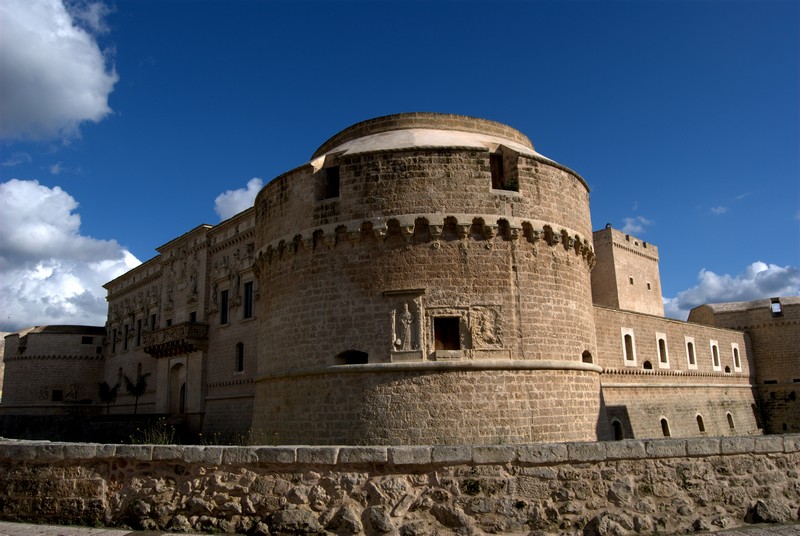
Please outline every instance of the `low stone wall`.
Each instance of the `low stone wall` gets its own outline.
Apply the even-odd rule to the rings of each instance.
[[[307,533],[424,535],[458,533],[608,534],[663,533],[711,530],[759,521],[788,523],[797,522],[800,503],[800,435],[649,440],[609,442],[481,446],[333,447],[298,446],[248,447],[77,444],[0,440],[0,517],[7,520],[87,524],[126,525],[141,529],[198,530],[260,534],[290,534]]]

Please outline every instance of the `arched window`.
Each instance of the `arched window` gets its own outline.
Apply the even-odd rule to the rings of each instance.
[[[665,339],[659,337],[658,341],[658,345],[659,359],[660,363],[664,363],[664,364],[668,363],[666,344]]]
[[[593,363],[592,353],[587,350],[582,353],[582,362],[585,363]]]
[[[686,349],[687,361],[689,369],[697,369],[696,353],[695,348],[695,342],[693,338],[689,337],[685,337]]]
[[[670,437],[670,430],[668,422],[666,418],[662,418],[660,422],[661,422],[662,433],[664,437]]]
[[[733,418],[730,412],[727,412],[726,417],[727,415],[727,420],[729,427],[731,430],[735,430],[735,426],[734,423]]]
[[[622,425],[619,420],[614,420],[611,422],[614,436],[614,440],[620,440],[624,439],[624,435]]]
[[[710,341],[712,360],[712,366],[713,370],[720,371],[721,367],[718,344],[715,340]]]
[[[653,367],[650,361],[645,361],[643,364],[643,369],[648,370],[652,370]]]
[[[625,333],[623,338],[624,344],[624,360],[627,362],[633,362],[635,365],[635,353],[633,337],[631,333]]]
[[[236,351],[235,372],[244,372],[244,347],[243,343],[239,342],[236,346]]]
[[[696,418],[698,427],[699,432],[706,432],[705,428],[703,418],[702,416],[698,414]]]
[[[734,363],[734,370],[737,371],[741,371],[741,362],[738,345],[734,344],[732,346],[733,359]]]

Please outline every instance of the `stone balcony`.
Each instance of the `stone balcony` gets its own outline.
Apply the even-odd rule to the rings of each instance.
[[[145,352],[156,358],[169,357],[206,350],[208,338],[208,324],[197,322],[185,322],[147,333],[143,335],[143,346]]]

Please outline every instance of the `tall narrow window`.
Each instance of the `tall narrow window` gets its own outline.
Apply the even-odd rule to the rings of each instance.
[[[236,346],[236,353],[235,372],[244,372],[244,347],[243,343],[239,342]]]
[[[699,432],[706,432],[705,428],[703,418],[701,415],[697,415],[697,417],[696,418]]]
[[[117,328],[113,328],[112,330],[111,345],[111,353],[116,353],[117,332]]]
[[[220,324],[228,324],[228,311],[229,291],[227,289],[220,291]]]
[[[505,182],[505,177],[503,161],[503,155],[499,153],[490,154],[490,163],[492,183],[492,189],[503,189]]]
[[[459,317],[437,317],[433,318],[434,328],[435,350],[458,350],[461,348],[460,341]]]
[[[710,342],[712,357],[712,366],[713,370],[717,370],[717,371],[721,370],[721,366],[718,345],[717,341],[713,340]]]
[[[662,417],[661,422],[662,433],[664,437],[670,437],[670,430],[668,420]]]
[[[728,424],[730,429],[731,430],[735,430],[735,426],[734,423],[733,418],[730,412],[729,411],[726,415]]]
[[[249,281],[244,283],[244,319],[252,318],[253,314],[253,281]]]
[[[151,331],[156,329],[157,328],[156,319],[156,314],[151,314],[150,321],[150,329]]]
[[[732,350],[734,366],[734,371],[741,371],[741,362],[738,345],[734,342],[732,345]]]
[[[191,322],[193,323],[197,321],[197,315],[196,311],[192,311],[189,315],[189,322]]]
[[[635,343],[632,329],[628,328],[622,328],[623,344],[623,350],[624,364],[627,366],[636,366],[636,358]]]
[[[142,323],[142,319],[137,319],[136,322],[136,339],[135,346],[138,346],[137,347],[141,345]]]
[[[126,324],[123,327],[123,350],[127,350],[128,348],[128,342],[129,326],[130,325]]]
[[[323,188],[322,199],[328,199],[340,197],[340,170],[339,166],[332,166],[324,169]]]
[[[658,357],[659,368],[669,368],[669,360],[666,333],[656,333],[656,337]]]
[[[687,361],[690,369],[696,368],[697,366],[695,352],[694,340],[686,338],[686,343]]]

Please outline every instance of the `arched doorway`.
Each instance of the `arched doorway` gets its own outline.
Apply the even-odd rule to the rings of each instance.
[[[181,414],[186,412],[186,366],[182,363],[176,363],[170,370],[170,386],[169,390],[170,396],[169,410],[170,414]]]

